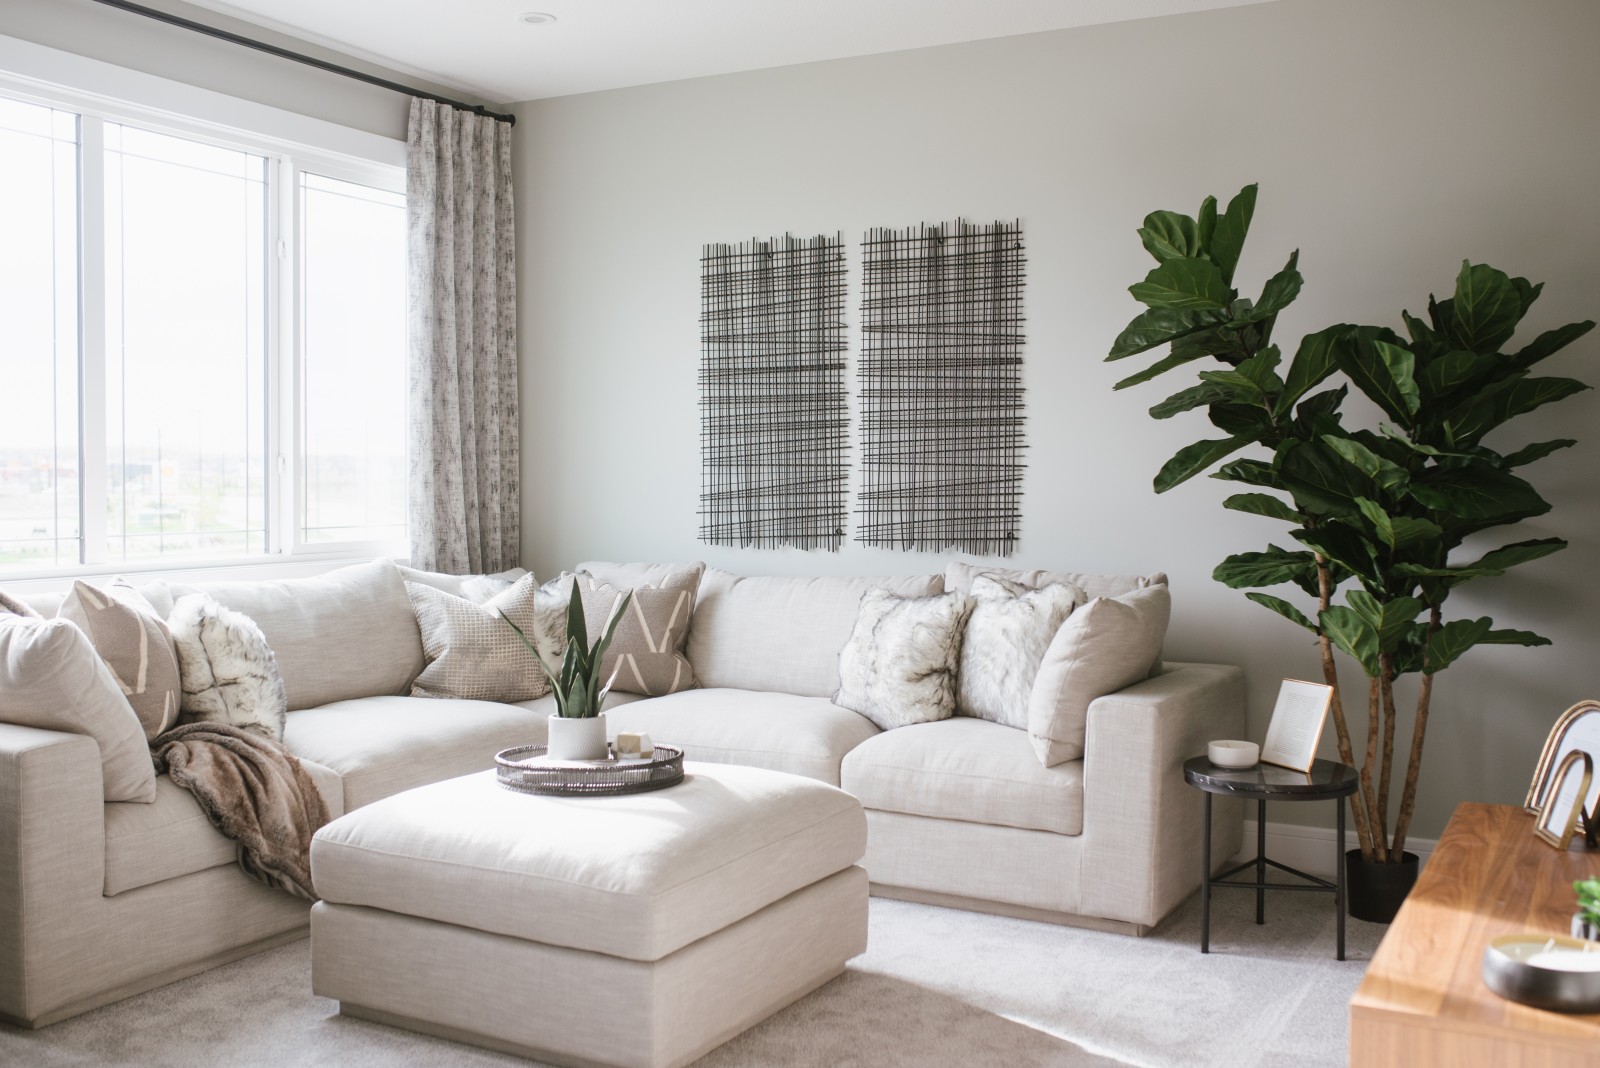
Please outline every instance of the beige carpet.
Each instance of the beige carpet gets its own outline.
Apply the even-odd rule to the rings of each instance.
[[[1282,894],[1269,897],[1267,926],[1253,925],[1253,895],[1231,890],[1217,896],[1211,955],[1198,953],[1198,897],[1192,898],[1150,936],[1139,939],[878,899],[872,902],[870,948],[841,978],[705,1057],[700,1068],[783,1065],[897,1068],[931,1065],[995,1068],[1068,1068],[1114,1064],[1231,1068],[1284,1065],[1342,1067],[1346,1062],[1346,1005],[1384,928],[1350,920],[1348,961],[1334,962],[1332,902],[1324,895]],[[523,1065],[527,1062],[338,1016],[335,1003],[310,995],[308,943],[300,941],[34,1033],[0,1025],[0,1064],[40,1066],[134,1065],[167,1068],[462,1066]]]

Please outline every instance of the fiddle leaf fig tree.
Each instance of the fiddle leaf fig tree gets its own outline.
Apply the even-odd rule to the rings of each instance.
[[[1277,318],[1302,290],[1297,253],[1249,299],[1233,282],[1255,207],[1257,188],[1244,188],[1219,215],[1216,198],[1207,197],[1195,218],[1164,210],[1147,216],[1138,236],[1158,265],[1129,292],[1147,307],[1116,339],[1107,360],[1120,360],[1166,346],[1167,355],[1115,385],[1120,391],[1189,364],[1199,368],[1194,382],[1149,409],[1157,420],[1203,409],[1218,434],[1181,448],[1156,474],[1153,487],[1160,494],[1201,473],[1250,488],[1225,498],[1224,507],[1289,524],[1284,536],[1262,550],[1235,554],[1218,565],[1212,577],[1313,635],[1319,647],[1341,761],[1359,768],[1361,789],[1350,799],[1364,859],[1400,862],[1414,807],[1434,678],[1478,644],[1546,645],[1548,640],[1529,631],[1497,628],[1489,617],[1447,619],[1444,605],[1453,589],[1565,548],[1560,537],[1510,542],[1463,563],[1455,555],[1470,537],[1545,513],[1551,507],[1517,471],[1575,442],[1556,438],[1502,453],[1483,441],[1512,420],[1589,387],[1573,379],[1535,376],[1534,367],[1594,327],[1588,320],[1550,330],[1517,350],[1507,346],[1542,287],[1482,264],[1463,263],[1450,298],[1428,301],[1426,322],[1403,311],[1404,336],[1387,327],[1339,324],[1302,337],[1288,360],[1273,336]],[[1396,680],[1410,673],[1421,676],[1403,781],[1390,817],[1395,770]],[[1358,756],[1340,689],[1336,653],[1354,660],[1366,679],[1364,749]],[[1353,387],[1382,413],[1375,426],[1345,426],[1342,406]],[[1263,591],[1283,586],[1290,597]]]

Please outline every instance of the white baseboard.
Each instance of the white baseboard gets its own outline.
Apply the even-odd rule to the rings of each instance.
[[[1266,855],[1271,859],[1321,877],[1332,878],[1336,872],[1334,843],[1335,829],[1279,823],[1268,820],[1266,834]],[[1234,859],[1235,863],[1256,857],[1256,820],[1246,819],[1244,823],[1244,839],[1242,849]],[[1419,855],[1419,866],[1425,866],[1438,840],[1408,837],[1405,850]],[[1344,850],[1359,848],[1359,842],[1354,831],[1347,829]]]

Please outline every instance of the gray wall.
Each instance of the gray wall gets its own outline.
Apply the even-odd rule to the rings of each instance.
[[[3,0],[0,4],[0,33],[204,88],[397,139],[405,138],[409,97],[195,33],[86,0]],[[478,104],[493,103],[201,8],[171,0],[143,0],[145,5],[398,82]]]
[[[1600,157],[1591,50],[1600,37],[1600,7],[1589,0],[1283,0],[1279,3],[547,100],[519,106],[518,178],[525,433],[524,561],[543,574],[583,559],[701,559],[740,572],[888,573],[938,569],[940,558],[850,547],[839,553],[761,552],[705,547],[696,542],[698,259],[703,242],[843,230],[855,287],[863,229],[949,219],[1023,218],[1029,246],[1026,361],[1030,448],[1020,564],[1105,571],[1169,571],[1177,604],[1168,646],[1171,657],[1241,663],[1249,672],[1251,737],[1262,738],[1281,677],[1319,678],[1314,649],[1291,627],[1210,580],[1211,568],[1230,552],[1261,548],[1282,526],[1218,507],[1230,486],[1200,479],[1158,499],[1149,480],[1172,451],[1210,431],[1202,416],[1155,423],[1144,409],[1187,381],[1164,381],[1114,395],[1109,387],[1131,367],[1100,360],[1136,306],[1124,289],[1150,266],[1132,231],[1152,208],[1194,210],[1202,196],[1260,181],[1262,194],[1241,277],[1253,289],[1298,246],[1308,289],[1279,325],[1280,340],[1341,320],[1390,323],[1450,286],[1464,256],[1549,283],[1526,331],[1600,314],[1595,282],[1600,220],[1593,193]],[[1568,536],[1572,549],[1461,595],[1454,610],[1548,633],[1553,650],[1483,649],[1439,679],[1416,833],[1435,836],[1460,799],[1519,803],[1546,730],[1567,704],[1599,694],[1587,618],[1600,607],[1599,514],[1589,483],[1600,451],[1600,392],[1547,409],[1526,432],[1531,439],[1576,436],[1582,444],[1530,470],[1556,510],[1511,537]],[[1600,382],[1593,337],[1551,362],[1549,370]],[[1269,814],[1287,822],[1331,822],[1331,805]]]

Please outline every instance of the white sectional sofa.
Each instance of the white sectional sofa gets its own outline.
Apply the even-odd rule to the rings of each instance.
[[[610,730],[644,730],[699,760],[760,766],[842,785],[869,810],[868,875],[877,894],[1142,933],[1199,885],[1202,804],[1182,782],[1180,764],[1211,739],[1241,735],[1244,713],[1243,673],[1229,666],[1165,664],[1158,674],[1090,704],[1084,757],[1047,769],[1034,755],[1025,731],[964,717],[885,732],[829,700],[839,683],[837,661],[865,590],[882,585],[915,596],[943,591],[943,574],[895,578],[741,577],[711,568],[702,581],[686,649],[701,687],[657,699],[613,694],[607,710]],[[304,935],[308,903],[254,883],[235,866],[235,845],[213,829],[187,792],[160,778],[154,803],[104,802],[97,745],[87,736],[0,723],[0,1019],[37,1027]],[[195,586],[258,622],[277,655],[291,705],[284,743],[304,761],[334,816],[406,789],[491,767],[497,750],[544,740],[550,697],[515,705],[404,696],[423,663],[421,641],[398,567],[379,561],[308,579]],[[672,568],[592,562],[578,567],[615,586],[650,583]],[[1216,806],[1215,855],[1225,861],[1240,845],[1241,812],[1226,804]],[[1115,576],[1081,576],[1089,593],[1110,595],[1145,580]],[[141,589],[161,611],[189,588],[157,584]],[[42,614],[54,614],[56,598],[29,598]]]

